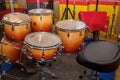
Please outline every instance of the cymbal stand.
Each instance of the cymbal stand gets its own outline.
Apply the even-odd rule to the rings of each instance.
[[[71,10],[70,12],[70,8],[68,8],[68,0],[66,0],[66,7],[63,13],[63,15],[61,19],[62,21],[65,15],[65,19],[68,19],[68,12],[69,12],[72,18],[73,19],[74,19],[74,15],[73,17]]]

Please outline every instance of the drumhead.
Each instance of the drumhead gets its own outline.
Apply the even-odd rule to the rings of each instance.
[[[53,10],[49,9],[33,9],[29,11],[29,14],[32,15],[44,15],[53,14]]]
[[[25,39],[24,43],[29,46],[31,46],[31,47],[40,49],[43,48],[51,48],[59,46],[61,43],[61,41],[59,37],[55,34],[47,32],[33,32],[35,33],[31,33],[26,36]]]
[[[56,27],[62,29],[63,30],[67,30],[74,31],[79,30],[86,27],[85,23],[81,21],[73,20],[63,20],[61,21],[60,21],[56,23]]]
[[[4,23],[11,24],[27,24],[32,21],[31,20],[31,19],[29,15],[22,13],[16,12],[14,13],[9,13],[5,15],[4,15],[2,20]]]

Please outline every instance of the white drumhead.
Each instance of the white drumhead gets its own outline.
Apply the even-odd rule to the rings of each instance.
[[[78,30],[86,27],[85,23],[81,22],[83,21],[71,20],[63,20],[61,21],[60,21],[56,23],[56,27],[67,30]]]
[[[32,14],[38,15],[42,15],[49,14],[53,14],[53,10],[49,9],[33,9],[29,11],[29,14],[31,14],[34,15]]]
[[[14,12],[16,13],[9,13],[5,15],[4,15],[2,20],[4,23],[13,24],[25,24],[30,22],[31,20],[30,16],[26,14],[22,13]]]
[[[30,46],[41,48],[46,48],[53,47],[57,46],[61,44],[61,41],[59,37],[55,34],[47,32],[36,32],[28,34],[25,38],[25,44],[32,45]]]

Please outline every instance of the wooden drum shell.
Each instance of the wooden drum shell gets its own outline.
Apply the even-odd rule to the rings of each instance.
[[[57,46],[56,48],[46,49],[42,49],[32,48],[29,46],[25,46],[23,47],[27,50],[26,54],[34,59],[42,60],[43,59],[47,60],[48,59],[52,59],[55,55],[56,57],[57,51]]]
[[[30,15],[32,19],[32,25],[31,23],[32,26],[31,27],[33,32],[43,31],[48,32],[50,32],[52,29],[53,23],[52,14],[47,14],[49,15],[39,15],[41,16],[35,15]]]
[[[31,29],[30,24],[31,20],[30,16],[24,13],[14,12],[16,13],[9,13],[3,16],[2,22],[4,23],[4,27],[5,35],[7,39],[13,42],[23,42],[26,35],[30,33]]]
[[[119,67],[116,69],[115,74],[114,80],[120,80],[120,64]]]
[[[21,60],[22,58],[21,59],[22,55],[21,57],[21,51],[23,44],[17,43],[13,43],[7,40],[3,37],[2,41],[0,45],[0,49],[1,55],[5,56],[6,58],[12,62],[16,62]]]
[[[9,24],[5,24],[4,27],[5,34],[8,40],[9,39],[11,41],[17,42],[21,42],[24,41],[25,36],[30,33],[31,29],[30,26],[30,22],[29,24],[25,24],[16,26],[17,25],[13,26]]]
[[[81,31],[71,32],[64,31],[60,30],[58,30],[58,34],[61,39],[63,48],[63,52],[68,53],[74,53],[78,52],[78,51],[80,47],[82,42],[83,42],[85,34],[85,29],[81,29]]]

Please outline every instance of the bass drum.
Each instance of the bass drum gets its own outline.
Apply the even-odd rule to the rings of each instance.
[[[8,60],[14,63],[16,63],[17,61],[17,63],[21,62],[22,58],[21,51],[23,44],[21,43],[16,43],[9,41],[4,37],[3,37],[1,41],[0,47],[0,51],[1,55],[6,57],[6,60]]]
[[[32,31],[35,32],[41,31],[50,32],[52,30],[53,22],[53,11],[49,9],[33,9],[29,11],[30,16],[32,19],[32,25],[31,23]]]
[[[26,52],[23,52],[30,57],[33,57],[31,58],[36,59],[40,61],[46,61],[55,59],[57,55],[57,51],[61,43],[61,41],[59,37],[55,34],[47,32],[33,32],[35,33],[31,33],[26,36],[25,39],[24,44],[25,42],[24,47],[24,48]]]
[[[83,22],[74,20],[62,20],[64,21],[60,21],[56,23],[56,30],[60,38],[61,38],[63,49],[62,51],[65,53],[74,53],[78,52],[82,42],[84,41],[85,33],[85,28],[86,26]]]
[[[24,37],[28,34],[29,34],[31,30],[30,25],[31,19],[29,15],[23,13],[19,13],[18,12],[14,13],[11,13],[7,14],[3,17],[2,22],[4,23],[4,27],[5,35],[6,36],[8,40],[15,42],[23,42],[24,41]]]

